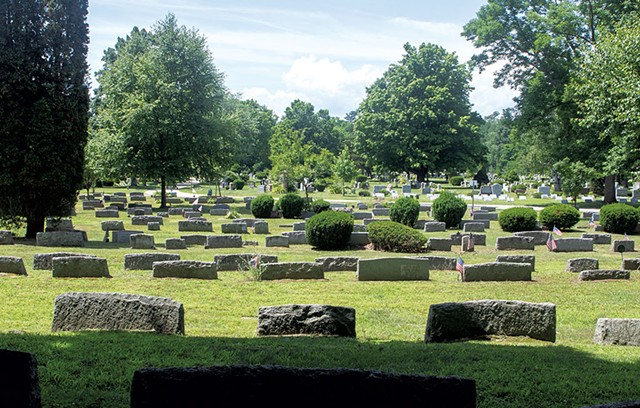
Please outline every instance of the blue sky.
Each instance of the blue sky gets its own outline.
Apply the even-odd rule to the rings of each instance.
[[[401,59],[405,42],[416,46],[423,42],[435,43],[458,55],[460,62],[466,62],[477,50],[459,34],[464,26],[487,0],[409,1],[376,1],[354,0],[309,2],[305,1],[267,1],[249,0],[233,1],[175,0],[91,0],[88,19],[90,33],[89,62],[92,73],[101,68],[101,58],[105,49],[114,46],[117,38],[126,36],[134,26],[149,28],[170,13],[176,14],[179,24],[198,29],[207,39],[216,67],[225,74],[225,84],[230,91],[258,101],[280,115],[293,100],[300,99],[311,103],[318,109],[328,109],[333,116],[341,116],[356,108],[365,95],[365,88],[386,71],[389,65]],[[513,91],[507,88],[493,89],[492,72],[486,72],[481,75],[475,72],[472,84],[476,89],[470,97],[475,109],[484,116],[512,105]]]

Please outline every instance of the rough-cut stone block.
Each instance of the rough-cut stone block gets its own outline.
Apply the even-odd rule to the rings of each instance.
[[[432,270],[456,270],[456,258],[451,257],[435,256],[418,256],[415,258],[426,260],[427,262],[427,269]]]
[[[130,215],[140,216],[149,215],[153,215],[153,213],[152,208],[148,207],[141,207],[135,206],[137,207],[129,207],[127,210],[127,214]]]
[[[382,216],[386,217],[389,216],[390,209],[388,208],[373,208],[372,210],[372,214],[375,216]],[[374,217],[370,217],[368,218],[372,218]]]
[[[268,223],[264,221],[259,221],[261,222],[255,222],[253,227],[254,229],[254,233],[257,234],[269,234],[269,225]]]
[[[634,252],[634,241],[632,240],[614,240],[611,245],[611,251],[616,252]],[[622,251],[621,248],[625,248]]]
[[[485,229],[489,229],[490,227],[490,220],[461,220],[459,226],[459,228],[464,230],[466,224],[476,224],[480,223],[483,224],[483,225]]]
[[[184,214],[185,208],[173,207],[168,209],[168,213],[170,216],[174,216],[178,215],[181,216]]]
[[[363,224],[354,224],[353,227],[353,231],[351,232],[367,232],[367,229],[365,225]]]
[[[124,224],[124,222],[120,220],[116,220],[112,221],[105,221],[101,222],[101,227],[102,231],[120,231],[125,229]]]
[[[498,219],[498,213],[489,212],[485,213],[475,212],[477,213],[474,213],[472,218],[474,221],[478,220],[482,220],[497,221]]]
[[[60,231],[73,230],[73,224],[72,219],[67,218],[47,217],[46,220],[46,226],[45,231]]]
[[[163,261],[153,262],[152,269],[153,273],[153,277],[160,278],[164,278],[168,277],[173,278],[182,278],[205,279],[210,280],[217,279],[217,273],[216,264],[213,262],[205,262],[189,260],[172,260],[170,261]]]
[[[124,255],[124,270],[152,270],[152,266],[154,262],[167,261],[180,260],[180,254],[164,253],[133,253]]]
[[[61,247],[81,247],[85,246],[85,240],[82,231],[54,231],[50,232],[38,232],[36,235],[36,246]]]
[[[150,222],[156,222],[160,224],[161,225],[163,225],[163,218],[159,216],[147,215],[139,215],[141,216],[136,216],[132,217],[132,225],[146,225]]]
[[[355,246],[365,246],[369,244],[370,242],[368,232],[352,232],[350,238],[348,242],[348,245]]]
[[[276,263],[264,264],[261,276],[260,275],[261,280],[295,279],[324,279],[324,272],[322,264],[310,262],[286,262],[284,263]]]
[[[148,368],[139,370],[134,373],[131,389],[131,408],[184,407],[202,406],[203,401],[215,401],[217,406],[293,406],[303,401],[305,406],[316,407],[342,406],[347,407],[403,407],[428,405],[435,407],[471,408],[476,406],[476,396],[475,381],[456,377],[434,377],[414,375],[404,375],[339,368],[335,369],[306,369],[272,366],[232,366],[177,368]],[[282,394],[273,390],[281,390],[283,385],[287,385],[285,401]],[[339,405],[335,400],[339,395]]]
[[[268,247],[289,247],[289,238],[285,236],[268,236],[266,237],[265,246]]]
[[[226,224],[221,224],[221,233],[240,234],[247,233],[247,224],[243,223],[224,223]]]
[[[0,397],[2,406],[10,408],[41,408],[41,399],[39,383],[37,362],[33,354],[17,351],[0,349],[0,360],[2,367],[0,370]]]
[[[640,270],[640,258],[632,258],[630,259],[625,259],[623,260],[621,269],[626,270]]]
[[[184,309],[182,304],[169,298],[117,293],[95,293],[69,292],[55,297],[52,331],[76,331],[92,329],[105,330],[129,330],[154,331],[160,334],[184,334]]]
[[[473,301],[436,304],[430,305],[425,337],[425,342],[442,342],[466,339],[480,338],[490,335],[525,336],[540,340],[554,342],[556,338],[556,309],[554,304],[548,303],[533,303],[509,300],[479,300]]]
[[[289,305],[259,307],[258,312],[258,323],[256,332],[258,336],[307,335],[337,336],[346,337],[356,337],[356,312],[353,308],[317,304],[305,305],[293,304]]]
[[[449,238],[429,238],[427,244],[428,250],[435,251],[451,251],[452,244],[452,240]]]
[[[33,270],[51,270],[53,266],[52,263],[52,259],[58,257],[75,257],[73,256],[82,257],[95,257],[95,255],[87,254],[83,254],[64,252],[57,252],[53,253],[39,254],[34,254],[33,261]]]
[[[505,237],[498,237],[496,240],[496,250],[534,250],[535,248],[534,242],[533,238],[525,236],[509,236]]]
[[[246,270],[251,261],[256,257],[258,257],[258,264],[277,263],[279,258],[275,255],[269,255],[244,253],[246,254],[237,254],[217,255],[213,257],[218,271],[229,271]]]
[[[147,229],[150,231],[159,231],[160,229],[160,223],[153,222],[149,222],[148,224],[147,222]]]
[[[519,232],[515,232],[514,235],[517,236],[532,237],[534,245],[546,245],[548,238],[550,233],[545,231],[521,231]]]
[[[427,232],[439,232],[446,231],[446,223],[442,222],[432,221],[430,221],[425,223],[424,227],[424,231]]]
[[[134,234],[130,236],[130,244],[132,249],[155,249],[154,236],[147,234]]]
[[[462,245],[462,241],[463,237],[473,235],[474,239],[474,244],[477,246],[486,246],[486,234],[478,233],[472,233],[464,234],[456,233],[450,235],[450,240],[451,238],[452,245]]]
[[[593,240],[589,239],[577,238],[565,238],[561,239],[555,239],[556,247],[552,252],[588,252],[593,251]]]
[[[101,210],[96,210],[95,213],[96,218],[119,218],[119,211],[116,209],[103,209]]]
[[[255,227],[255,223],[261,222],[265,222],[266,221],[262,219],[250,218],[237,218],[232,221],[232,222],[237,223],[244,223],[249,227]]]
[[[165,240],[165,249],[172,250],[180,250],[187,249],[187,245],[185,240],[181,238],[170,238]]]
[[[568,259],[566,265],[565,272],[581,272],[587,270],[595,270],[599,269],[599,260],[595,258],[576,258],[572,259]]]
[[[0,230],[0,245],[13,245],[14,243],[13,238],[13,234],[8,230]]]
[[[588,239],[592,239],[594,244],[599,245],[607,245],[611,244],[612,238],[610,234],[585,233],[581,235],[581,238]]]
[[[213,226],[212,222],[208,221],[200,221],[191,219],[191,220],[178,221],[178,231],[183,232],[213,232]]]
[[[315,262],[323,264],[323,268],[325,272],[332,271],[356,271],[359,258],[357,257],[325,257],[321,258],[316,258]]]
[[[289,245],[305,245],[307,244],[307,240],[305,231],[289,231],[287,232],[283,232],[282,235],[288,238]]]
[[[0,273],[7,273],[21,275],[27,275],[27,272],[24,263],[23,259],[21,257],[7,256],[0,256]]]
[[[597,321],[594,337],[594,342],[599,344],[614,345],[623,345],[640,346],[640,319],[606,318],[599,318]]]
[[[114,243],[124,243],[129,244],[130,242],[130,238],[132,235],[139,234],[143,234],[143,231],[123,230],[121,230],[111,231],[112,237],[111,241]]]
[[[463,227],[463,232],[483,232],[485,231],[485,227],[483,223],[471,222],[467,223],[465,223]]]
[[[356,274],[358,281],[391,281],[414,280],[429,280],[429,276],[428,261],[420,258],[411,258],[405,257],[403,258],[387,258],[359,259]]]
[[[464,265],[461,280],[464,282],[487,281],[530,281],[533,268],[532,264],[526,263],[504,262],[496,262],[492,263],[488,263],[468,265]]]
[[[187,210],[183,212],[183,217],[189,219],[202,217],[202,213],[199,211],[191,211]]]
[[[215,208],[211,208],[213,209],[209,210],[209,214],[213,216],[223,216],[223,217],[228,215],[230,211],[229,209]]]
[[[229,204],[234,203],[234,198],[230,196],[219,196],[221,197],[217,197],[215,201],[216,204]]]
[[[222,248],[242,248],[242,237],[239,235],[211,235],[207,237],[205,245],[205,249]]]
[[[604,280],[615,279],[626,280],[630,279],[630,271],[626,270],[585,270],[580,272],[578,279],[582,281]]]
[[[502,263],[506,262],[517,263],[526,263],[531,264],[533,270],[535,270],[535,255],[498,255],[496,258],[496,262]]]
[[[69,277],[70,278],[103,277],[110,277],[107,260],[106,258],[100,258],[92,256],[85,257],[79,256],[72,256],[70,257],[54,257],[52,260],[52,276],[55,278]]]
[[[294,222],[293,225],[293,231],[305,231],[306,229],[306,222]]]
[[[202,245],[206,245],[207,237],[207,235],[183,235],[180,239],[184,239],[187,246]]]
[[[371,212],[355,212],[351,215],[353,215],[355,220],[362,220],[366,218],[373,218],[374,214]]]

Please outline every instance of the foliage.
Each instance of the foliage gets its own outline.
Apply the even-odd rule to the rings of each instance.
[[[405,225],[392,221],[378,221],[367,226],[370,240],[376,250],[381,250],[385,251],[411,253],[422,252],[427,241],[426,236],[419,231]]]
[[[272,196],[268,194],[261,194],[254,198],[251,202],[250,208],[252,213],[255,218],[270,218],[274,205],[274,200]]]
[[[357,170],[355,167],[347,149],[345,147],[337,158],[334,165],[333,170],[335,175],[342,183],[342,195],[344,195],[344,183],[350,183],[358,174]]]
[[[311,210],[316,214],[320,213],[321,212],[326,211],[330,209],[330,203],[324,200],[320,199],[318,200],[314,200],[311,204]]]
[[[524,207],[516,207],[512,208],[506,209],[499,213],[498,221],[503,231],[509,232],[530,231],[537,229],[537,219],[538,217],[536,211],[530,208]]]
[[[309,244],[316,248],[324,250],[329,250],[342,249],[346,247],[350,239],[353,230],[354,220],[353,216],[347,212],[323,211],[308,219],[305,226],[306,236]]]
[[[640,211],[629,205],[622,203],[604,205],[600,210],[600,223],[606,232],[622,234],[623,233],[633,233],[640,220]]]
[[[314,183],[314,187],[316,191],[320,192],[324,192],[328,184],[329,183],[325,180],[316,180]]]
[[[580,219],[580,212],[572,206],[567,204],[554,204],[544,208],[539,214],[539,218],[540,224],[551,230],[554,226],[561,230],[569,229],[578,223]]]
[[[35,238],[37,233],[44,230],[44,217],[69,215],[83,180],[84,149],[87,142],[87,130],[89,99],[87,85],[87,60],[88,28],[86,21],[88,4],[86,0],[61,0],[54,2],[39,0],[16,0],[0,2],[0,101],[0,225],[15,227],[27,221],[26,237]]]
[[[401,197],[392,205],[389,211],[390,220],[407,226],[412,227],[416,224],[419,215],[420,207],[418,200],[408,197]]]
[[[587,182],[595,176],[594,170],[586,166],[580,161],[575,161],[566,157],[563,161],[556,163],[555,168],[562,178],[562,191],[568,196],[573,197],[574,207],[578,197]]]
[[[358,115],[355,121],[356,144],[361,154],[369,158],[370,164],[392,171],[408,171],[416,173],[419,182],[423,182],[428,172],[474,168],[484,155],[484,150],[477,133],[481,118],[471,110],[469,99],[470,85],[470,73],[466,66],[458,63],[457,56],[436,45],[423,44],[416,48],[406,43],[404,47],[405,54],[399,63],[390,66],[383,76],[367,89],[367,95],[358,108]]]
[[[272,163],[271,178],[278,186],[283,186],[286,191],[291,186],[295,189],[295,184],[301,182],[306,178],[310,177],[312,172],[309,159],[310,155],[310,147],[303,144],[303,135],[302,131],[294,130],[280,126],[276,126],[275,132],[270,141],[270,146],[271,150],[270,159]]]
[[[356,182],[363,183],[367,181],[368,179],[368,177],[366,175],[362,174],[358,174],[355,179]]]
[[[372,195],[371,191],[367,190],[359,190],[358,192],[358,196],[365,197],[370,197]]]
[[[344,189],[343,185],[335,183],[329,185],[329,192],[332,194],[343,194],[344,196]]]
[[[453,176],[449,178],[449,183],[453,186],[461,186],[464,180],[464,177],[460,176]]]
[[[455,196],[454,194],[444,190],[437,199],[433,201],[432,210],[432,214],[433,218],[440,222],[445,222],[447,228],[451,228],[458,227],[467,209],[466,203],[461,199]]]
[[[279,207],[282,211],[284,218],[294,218],[299,217],[302,212],[305,205],[305,199],[297,194],[295,193],[288,193],[281,197],[279,201]]]
[[[242,177],[241,179],[240,177],[233,180],[233,188],[236,190],[242,190],[244,187],[246,183],[246,182]]]

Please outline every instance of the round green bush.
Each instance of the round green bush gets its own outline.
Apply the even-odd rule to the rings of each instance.
[[[326,181],[322,180],[318,180],[313,183],[313,185],[315,190],[319,192],[324,192],[328,184]]]
[[[539,215],[540,224],[551,230],[554,226],[562,230],[571,228],[579,222],[580,218],[580,212],[573,206],[566,204],[555,204],[544,208]]]
[[[464,180],[465,179],[461,176],[454,176],[449,178],[449,183],[453,186],[460,186]]]
[[[397,222],[407,226],[412,227],[416,224],[419,215],[420,205],[417,200],[409,197],[401,197],[390,207],[389,214],[391,221]]]
[[[419,231],[405,225],[392,221],[378,221],[367,226],[367,230],[369,234],[369,238],[375,249],[379,250],[395,252],[413,253],[422,252],[427,241],[427,237]]]
[[[244,179],[240,178],[238,178],[233,181],[233,186],[235,190],[242,190],[244,187],[246,183]]]
[[[451,228],[458,227],[467,209],[465,201],[457,197],[452,193],[445,191],[440,194],[440,196],[433,202],[432,209],[432,214],[433,218],[440,222],[445,222],[447,228]]]
[[[261,194],[254,198],[251,202],[250,208],[253,215],[257,218],[270,218],[273,208],[274,204],[274,200],[272,196],[268,194]]]
[[[623,234],[622,233],[633,233],[640,219],[640,212],[631,206],[623,203],[619,203],[617,204],[611,204],[603,206],[600,211],[600,223],[606,232]]]
[[[321,213],[314,215],[306,221],[305,230],[308,243],[312,246],[319,249],[328,250],[342,249],[346,247],[350,239],[353,230],[354,220],[352,215],[346,212],[326,211],[321,212]]]
[[[338,184],[332,184],[328,186],[330,194],[342,194],[343,190],[343,189],[342,185]]]
[[[500,213],[498,221],[502,229],[507,232],[529,231],[534,230],[537,226],[537,215],[536,211],[530,208],[522,207],[516,207],[514,208],[506,209]]]
[[[356,176],[356,182],[363,183],[367,181],[368,179],[368,177],[366,175],[360,174]]]
[[[368,190],[359,190],[358,193],[359,196],[364,197],[369,197],[371,196],[371,192]]]
[[[294,218],[299,217],[303,210],[305,205],[305,201],[304,198],[294,193],[289,193],[282,196],[279,201],[279,207],[282,211],[283,217],[286,218]]]
[[[330,209],[330,203],[322,199],[318,199],[320,200],[316,200],[311,203],[311,211],[317,214]]]

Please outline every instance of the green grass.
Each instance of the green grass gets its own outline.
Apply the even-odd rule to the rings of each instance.
[[[476,379],[479,407],[567,407],[640,398],[636,392],[640,387],[640,348],[596,345],[591,342],[598,317],[640,317],[638,273],[628,282],[578,282],[576,274],[564,272],[566,259],[583,256],[599,257],[601,269],[619,268],[621,255],[609,252],[608,246],[596,246],[595,253],[550,254],[544,246],[535,248],[536,268],[533,282],[460,283],[456,271],[432,271],[429,282],[358,282],[352,272],[327,273],[323,281],[256,281],[239,272],[219,272],[219,280],[153,279],[150,271],[124,271],[124,254],[134,252],[123,245],[101,243],[100,220],[80,209],[73,225],[88,232],[90,242],[86,248],[72,248],[72,252],[92,253],[107,258],[112,279],[52,279],[50,271],[36,271],[31,268],[33,254],[61,249],[37,247],[28,243],[0,247],[0,255],[23,256],[29,276],[0,275],[0,347],[35,353],[37,359],[45,407],[128,407],[131,378],[136,369],[149,366],[184,366],[228,364],[273,364],[302,367],[346,367],[432,375],[454,375]],[[551,302],[557,305],[557,342],[553,344],[524,338],[494,337],[489,341],[473,341],[444,344],[425,344],[423,340],[430,304],[477,299],[511,299],[535,302]],[[108,332],[50,333],[55,295],[72,291],[119,292],[168,297],[184,303],[186,336],[166,336],[147,333]],[[255,334],[258,307],[291,303],[317,303],[354,307],[357,314],[357,339],[302,337],[257,338]],[[197,246],[178,252],[182,258],[212,261],[215,254],[246,252],[277,254],[281,261],[310,261],[319,256],[348,255],[367,258],[405,255],[360,250],[316,251],[305,245],[286,248],[264,248],[264,237],[247,233],[243,238],[260,242],[257,248],[205,250]],[[487,247],[475,247],[479,252],[461,255],[468,264],[495,260],[495,238],[503,234],[495,221],[487,234]],[[155,235],[158,251],[165,251],[162,245],[166,238],[181,236],[177,231],[178,217],[170,217]],[[294,220],[269,220],[272,234],[290,229],[284,226]],[[588,223],[583,220],[575,231],[565,233],[563,237],[578,237]],[[213,221],[215,234],[226,219],[206,216]],[[146,230],[145,226],[131,226],[130,220],[121,215],[128,229]],[[435,252],[434,255],[455,256],[456,252]],[[428,234],[431,236],[447,237],[451,232]]]

